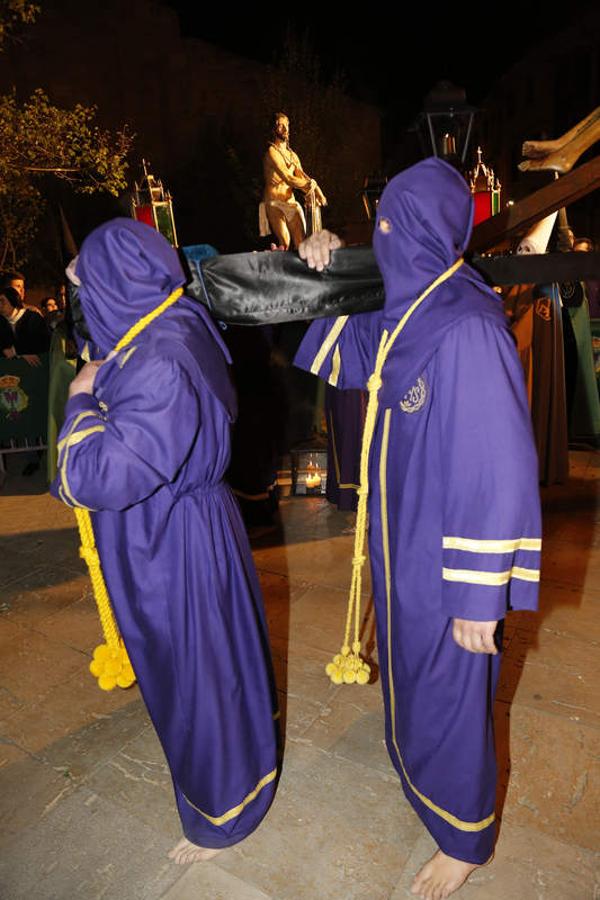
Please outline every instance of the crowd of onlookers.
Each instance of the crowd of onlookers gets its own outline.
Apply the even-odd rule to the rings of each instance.
[[[52,332],[56,326],[64,317],[64,297],[47,297],[43,299],[40,308],[26,302],[25,279],[21,272],[6,272],[0,279],[0,353],[6,358],[20,357],[31,365],[40,365],[39,356],[49,350]]]
[[[64,291],[59,292],[56,296],[48,296],[43,299],[39,307],[27,302],[24,275],[16,271],[0,273],[0,359],[21,359],[31,366],[38,367],[42,364],[41,354],[49,353],[53,332],[65,317],[65,306]],[[41,451],[37,450],[25,450],[23,452],[25,464],[23,475],[33,474],[40,466]]]

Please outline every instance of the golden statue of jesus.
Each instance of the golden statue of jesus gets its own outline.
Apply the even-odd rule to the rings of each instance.
[[[302,207],[294,195],[294,189],[302,191],[307,197],[309,203],[319,207],[326,205],[326,199],[315,180],[304,172],[298,156],[289,146],[289,118],[285,113],[279,112],[274,116],[273,137],[263,158],[265,188],[259,214],[260,234],[264,236],[270,233],[274,234],[278,245],[288,249],[292,243],[295,250],[306,236],[306,223]]]

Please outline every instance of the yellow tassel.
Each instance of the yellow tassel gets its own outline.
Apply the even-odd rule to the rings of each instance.
[[[367,527],[367,504],[369,489],[368,471],[370,450],[377,420],[378,404],[378,393],[383,384],[382,371],[389,353],[411,315],[433,290],[452,275],[465,261],[461,258],[430,285],[408,309],[390,336],[387,330],[383,330],[376,358],[375,368],[367,383],[369,395],[361,448],[360,469],[360,486],[357,492],[358,498],[354,551],[352,563],[352,574],[343,644],[341,650],[326,667],[326,673],[334,684],[355,684],[364,685],[369,682],[371,669],[361,656],[360,627],[360,611],[362,584],[362,569],[366,560],[364,550]],[[349,646],[350,634],[354,618],[354,642]]]
[[[98,679],[99,686],[104,690],[111,690],[116,686],[123,688],[130,687],[136,680],[127,652],[121,639],[117,647],[112,647],[105,643],[100,645],[95,648],[92,661],[89,667],[91,674]]]
[[[74,508],[81,540],[80,555],[87,564],[103,632],[105,643],[96,647],[89,669],[102,690],[109,691],[116,687],[127,688],[135,683],[136,677],[115,619],[101,566],[99,554],[96,547],[92,521],[88,509]],[[122,350],[153,321],[174,303],[183,294],[183,288],[178,288],[157,308],[137,322],[116,345],[115,352]]]

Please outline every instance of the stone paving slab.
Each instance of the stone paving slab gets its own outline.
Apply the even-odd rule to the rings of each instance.
[[[420,823],[408,805],[402,802],[400,786],[394,777],[331,755],[301,741],[288,742],[283,772],[276,800],[267,818],[256,832],[241,844],[216,858],[216,865],[280,900],[331,900],[363,898],[378,900],[389,897],[421,829]]]
[[[210,862],[191,866],[173,887],[164,894],[162,900],[220,900],[272,900],[272,895],[267,894],[219,868]]]
[[[86,786],[96,794],[124,810],[135,810],[140,821],[151,827],[169,840],[173,847],[181,837],[181,828],[176,810],[172,781],[165,757],[153,727],[148,725],[142,732],[125,745],[104,764],[96,769],[86,780]]]
[[[0,883],[6,900],[111,900],[158,900],[184,873],[166,859],[170,841],[139,821],[138,810],[126,811],[84,788],[80,788],[55,805],[27,828],[8,838],[4,837],[0,865]]]

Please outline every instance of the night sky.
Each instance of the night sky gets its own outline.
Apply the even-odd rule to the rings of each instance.
[[[279,57],[287,29],[307,34],[327,77],[338,67],[345,73],[348,91],[356,97],[379,105],[383,111],[400,117],[412,115],[421,108],[423,97],[438,80],[447,79],[466,88],[468,102],[481,104],[495,81],[543,38],[559,32],[597,4],[584,0],[576,4],[564,4],[559,18],[557,4],[536,2],[477,3],[446,6],[438,11],[428,2],[389,6],[365,4],[363,14],[357,17],[324,10],[323,6],[293,4],[300,12],[286,12],[286,4],[272,4],[279,16],[267,17],[268,4],[251,5],[252,12],[233,11],[226,5],[210,8],[203,4],[173,0],[168,4],[178,11],[183,35],[198,37],[243,55],[268,62]]]

